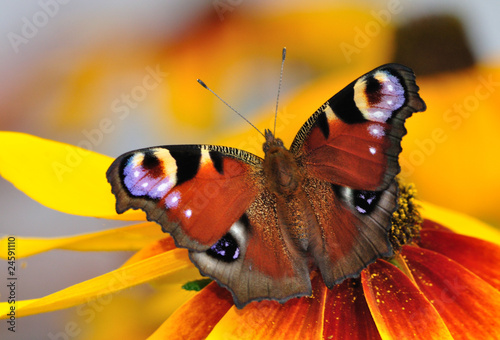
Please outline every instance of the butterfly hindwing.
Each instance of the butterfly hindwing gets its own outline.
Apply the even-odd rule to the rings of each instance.
[[[156,147],[133,151],[125,154],[116,159],[109,169],[107,175],[117,200],[117,211],[121,213],[128,209],[141,209],[145,211],[149,220],[159,223],[164,231],[170,233],[174,238],[178,246],[201,251],[209,248],[227,233],[232,224],[241,217],[255,198],[258,186],[254,172],[261,159],[243,151],[224,147],[204,145],[177,145]]]
[[[386,64],[357,79],[331,98],[313,114],[300,130],[292,144],[290,151],[297,155],[309,175],[340,185],[355,189],[376,191],[387,188],[393,179],[400,171],[398,156],[401,151],[400,140],[407,133],[403,122],[415,112],[425,110],[425,105],[418,95],[418,90],[413,72],[407,67],[396,64]]]
[[[233,295],[235,303],[239,308],[252,301],[265,299],[271,297],[276,300],[283,302],[294,296],[311,295],[311,287],[307,258],[297,250],[286,231],[282,229],[283,223],[276,214],[277,203],[272,194],[265,189],[256,198],[242,218],[233,225],[228,233],[206,252],[190,252],[190,258],[203,274],[215,279],[220,284],[230,289]]]
[[[392,256],[392,247],[387,236],[391,228],[391,218],[397,204],[397,194],[398,188],[395,180],[386,190],[378,192],[354,190],[346,187],[339,187],[325,181],[314,179],[309,179],[309,186],[305,189],[309,196],[311,205],[316,214],[321,229],[311,231],[311,252],[326,284],[329,288],[347,278],[358,276],[361,270],[378,258]]]

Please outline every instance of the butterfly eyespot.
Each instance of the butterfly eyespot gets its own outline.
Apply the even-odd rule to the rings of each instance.
[[[353,200],[353,204],[356,210],[361,214],[368,214],[372,211],[374,207],[376,207],[380,198],[380,193],[373,191],[362,191],[354,190],[352,196]]]
[[[206,251],[207,255],[208,255],[218,260],[228,263],[235,261],[239,258],[240,254],[240,249],[238,243],[234,237],[229,233],[224,236]]]
[[[365,84],[364,92],[368,100],[368,103],[371,105],[379,103],[381,98],[382,92],[381,94],[382,85],[380,81],[374,77],[372,76],[371,76],[366,79]]]
[[[144,169],[151,170],[161,167],[161,163],[158,158],[158,157],[155,156],[153,152],[146,152],[144,155],[142,162],[142,165]]]
[[[339,198],[345,202],[354,210],[358,213],[363,215],[370,214],[377,205],[378,205],[382,192],[376,191],[354,190],[350,188],[346,187],[338,186],[333,186],[333,190]]]
[[[404,87],[401,85],[401,81],[387,70],[381,70],[370,75],[360,79],[355,86],[355,102],[357,107],[360,111],[365,119],[372,121],[383,122],[387,122],[395,113],[399,109],[403,106],[406,100]]]

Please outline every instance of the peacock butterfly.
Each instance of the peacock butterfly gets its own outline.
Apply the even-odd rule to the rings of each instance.
[[[414,113],[427,108],[419,95],[412,70],[399,64],[386,64],[367,73],[351,83],[323,104],[302,126],[288,150],[270,130],[265,130],[264,159],[245,151],[225,146],[205,145],[182,145],[160,146],[128,152],[117,158],[106,173],[117,201],[116,209],[119,214],[131,208],[145,210],[148,219],[161,225],[163,231],[171,234],[177,246],[189,249],[190,258],[204,276],[208,276],[231,291],[236,305],[239,309],[254,300],[273,299],[282,302],[294,297],[311,295],[310,272],[318,268],[326,286],[330,288],[348,278],[359,276],[361,270],[378,258],[391,256],[393,251],[388,236],[391,226],[391,216],[397,206],[398,186],[395,179],[400,170],[398,159],[401,139],[407,133],[403,122]]]

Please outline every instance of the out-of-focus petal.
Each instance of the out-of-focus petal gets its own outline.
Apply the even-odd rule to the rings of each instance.
[[[195,266],[190,265],[155,279],[149,283],[152,287],[156,289],[155,296],[158,300],[154,305],[154,308],[157,308],[159,313],[163,315],[170,315],[180,306],[193,296],[196,292],[186,290],[182,288],[185,283],[191,281],[198,280],[202,278],[198,270]],[[123,264],[123,266],[128,266],[134,263],[142,261],[146,259],[172,250],[176,248],[173,238],[168,236],[146,246],[136,253]]]
[[[426,249],[410,246],[404,246],[402,252],[418,286],[439,313],[455,339],[500,339],[500,292],[456,262],[443,255]]]
[[[43,252],[55,249],[60,249],[80,251],[131,251],[141,249],[152,242],[166,236],[158,226],[149,222],[140,224],[96,232],[67,237],[47,238],[33,238],[16,236],[15,241],[18,246],[16,250],[16,257],[22,258],[34,255]],[[0,239],[0,249],[7,249],[9,235]],[[8,253],[0,253],[0,258],[6,259]]]
[[[213,282],[206,287],[178,309],[148,338],[149,340],[156,339],[167,339],[171,340],[180,339],[204,339],[218,322],[234,304],[230,293]]]
[[[19,317],[62,309],[80,304],[96,298],[100,296],[109,294],[174,273],[192,266],[188,258],[187,250],[183,249],[175,249],[117,269],[97,277],[69,287],[57,292],[42,298],[32,300],[16,302],[16,315]],[[0,304],[0,318],[6,318],[10,306],[6,301]]]
[[[439,223],[448,227],[454,231],[461,234],[480,238],[500,245],[500,231],[484,223],[479,220],[464,214],[441,207],[427,202],[419,201],[419,205],[422,207],[421,212],[423,217]]]
[[[367,302],[382,339],[453,339],[444,322],[433,306],[406,275],[393,265],[383,260],[378,260],[362,272],[361,277],[363,288]]]
[[[249,93],[256,92],[254,87],[269,79],[269,73],[264,70],[275,68],[275,80],[278,76],[280,51],[283,46],[287,46],[290,69],[285,72],[285,85],[288,72],[310,74],[309,79],[335,69],[355,68],[368,70],[390,59],[393,31],[391,20],[386,21],[368,8],[345,6],[310,8],[291,8],[281,7],[278,11],[270,7],[266,10],[253,11],[250,7],[244,12],[235,11],[229,19],[231,23],[212,15],[197,21],[198,24],[184,34],[178,41],[167,47],[164,69],[169,69],[168,86],[169,96],[163,96],[170,106],[168,110],[180,120],[201,127],[209,123],[213,124],[213,116],[221,107],[214,96],[200,94],[199,86],[194,80],[199,77],[225,98],[230,98],[233,104]],[[321,98],[309,115],[336,92],[341,89],[331,83],[329,95]],[[372,23],[378,34],[367,33],[368,29],[367,23]],[[272,103],[267,111],[267,121],[272,120]],[[238,84],[235,92],[235,84],[239,79],[245,79],[244,85]],[[298,30],[297,27],[307,27],[307,30]],[[351,83],[352,78],[341,87]],[[191,100],[194,94],[197,100]],[[252,61],[258,58],[258,63]]]
[[[362,340],[369,339],[373,340],[380,339],[380,335],[371,315],[363,293],[363,288],[358,280],[348,279],[332,288],[326,295],[324,322],[324,331],[323,335],[324,339],[347,339],[354,340],[358,339]]]
[[[154,286],[164,290],[166,286],[168,289],[177,289],[177,291],[183,290],[182,286],[187,282],[201,279],[203,278],[196,267],[192,265],[189,265],[184,268],[177,270],[174,272],[169,273],[169,275],[161,276],[150,283]],[[124,263],[122,267],[131,265],[135,263],[143,261],[151,257],[159,255],[163,253],[175,250],[178,251],[181,249],[176,248],[173,238],[167,236],[148,245],[136,253]],[[177,287],[167,287],[174,285]]]
[[[313,295],[310,299],[309,297],[292,299],[283,304],[273,301],[266,300],[264,301],[251,303],[242,309],[232,308],[227,313],[215,327],[207,338],[212,340],[221,339],[322,339],[323,325],[323,314],[326,288],[320,277],[317,276],[312,279],[313,291]]]
[[[416,78],[420,92],[427,105],[427,112],[416,114],[407,122],[406,127],[410,134],[402,140],[403,152],[400,157],[401,177],[416,184],[422,198],[467,214],[499,220],[497,197],[500,187],[498,176],[500,165],[496,156],[500,145],[498,130],[500,119],[498,112],[500,105],[500,97],[498,93],[500,82],[500,67],[498,62],[489,65],[483,64],[468,69]],[[464,189],[462,183],[470,183],[470,188]]]
[[[423,248],[437,252],[453,260],[466,268],[500,291],[500,246],[483,240],[454,233],[443,231],[423,229],[420,234],[418,244]]]
[[[176,248],[174,241],[170,236],[166,236],[166,234],[162,234],[163,238],[155,241],[142,248],[142,249],[135,253],[132,257],[128,259],[124,265],[129,265],[143,260],[156,255],[172,250]]]
[[[81,148],[17,132],[0,132],[0,144],[2,148],[0,155],[0,174],[31,198],[50,208],[70,214],[114,219],[131,220],[145,220],[144,213],[137,211],[130,211],[118,216],[115,210],[115,198],[111,193],[111,186],[107,183],[105,174],[113,159],[109,157]]]

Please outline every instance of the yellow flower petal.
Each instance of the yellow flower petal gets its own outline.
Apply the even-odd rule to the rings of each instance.
[[[87,301],[131,287],[166,275],[170,275],[184,269],[191,269],[192,266],[188,258],[187,250],[183,249],[175,249],[137,262],[130,265],[127,265],[105,274],[69,287],[45,297],[37,299],[22,301],[16,301],[16,316],[20,317],[63,309],[87,302]],[[7,314],[10,310],[10,306],[6,301],[0,304],[0,319],[8,318]]]
[[[421,95],[427,105],[428,111],[414,115],[407,123],[408,136],[404,137],[402,141],[403,152],[400,157],[401,177],[416,184],[420,197],[461,212],[489,219],[500,225],[500,217],[497,200],[497,194],[500,189],[498,178],[500,163],[497,156],[500,145],[498,130],[500,119],[498,112],[500,105],[500,98],[498,94],[500,83],[500,63],[479,65],[469,69],[448,73],[417,78]],[[463,183],[467,183],[468,188],[464,189]]]
[[[112,161],[112,158],[81,148],[21,133],[11,132],[0,132],[0,144],[2,148],[0,155],[0,174],[6,179],[11,182],[20,190],[38,202],[53,209],[76,215],[128,220],[145,220],[145,216],[142,212],[130,211],[122,215],[118,215],[115,210],[115,198],[111,193],[111,186],[107,183],[105,174]]]
[[[150,257],[172,250],[176,248],[173,238],[169,236],[165,236],[168,234],[163,234],[163,238],[157,240],[149,244],[141,249],[137,252],[124,263],[124,266],[130,265],[134,263],[138,262]]]
[[[138,250],[155,241],[166,236],[156,224],[146,223],[96,232],[67,237],[47,238],[34,238],[15,236],[16,248],[16,257],[22,258],[34,255],[43,252],[55,249],[59,249],[85,251],[111,251]],[[0,239],[0,249],[7,249],[8,235]],[[6,259],[7,253],[0,252],[0,258]]]
[[[428,202],[424,202],[420,201],[419,204],[422,208],[422,213],[423,217],[441,224],[451,229],[456,232],[461,234],[479,238],[498,244],[500,244],[500,231],[474,218],[461,213],[437,206]]]

